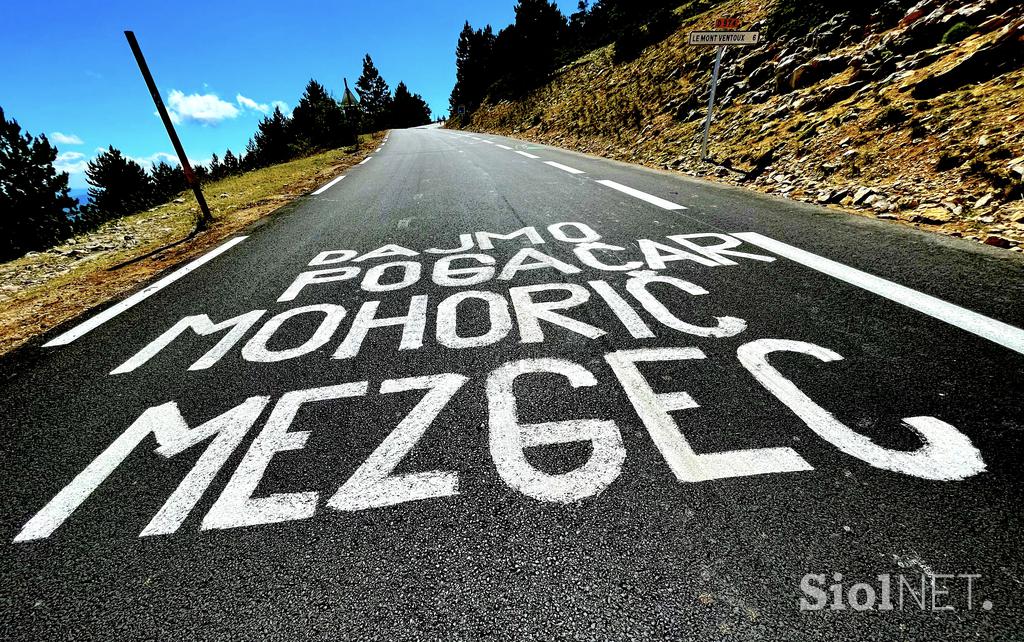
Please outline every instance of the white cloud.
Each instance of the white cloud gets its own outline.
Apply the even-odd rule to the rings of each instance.
[[[58,131],[51,132],[50,138],[55,142],[59,144],[75,145],[79,145],[83,144],[83,140],[79,137],[73,134],[65,134]]]
[[[279,100],[271,101],[271,107],[275,107],[279,108],[286,117],[291,118],[292,113],[287,103]]]
[[[236,98],[237,103],[243,108],[247,108],[256,111],[258,111],[265,114],[269,112],[270,108],[266,103],[258,103],[254,100],[237,93]]]
[[[133,160],[148,171],[154,166],[161,162],[165,162],[172,166],[178,166],[179,162],[176,155],[168,152],[157,152],[148,156],[140,157],[126,156],[130,159]]]
[[[227,119],[232,119],[240,115],[240,110],[233,104],[222,100],[214,94],[192,94],[186,95],[180,90],[171,90],[168,99],[169,113],[173,122],[195,122],[205,125],[213,125]]]
[[[73,151],[67,151],[59,153],[53,164],[54,168],[59,172],[65,172],[72,175],[77,174],[84,174],[88,160],[84,153]]]

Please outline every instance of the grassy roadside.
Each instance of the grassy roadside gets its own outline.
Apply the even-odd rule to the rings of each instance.
[[[362,137],[359,149],[338,149],[239,175],[204,185],[204,192],[215,221],[208,230],[187,241],[171,245],[185,238],[192,229],[198,209],[190,193],[184,193],[173,201],[140,213],[106,223],[94,231],[77,236],[56,247],[0,264],[0,355],[8,354],[33,338],[111,299],[128,293],[160,272],[204,253],[244,227],[314,189],[367,156],[383,137],[383,133]]]

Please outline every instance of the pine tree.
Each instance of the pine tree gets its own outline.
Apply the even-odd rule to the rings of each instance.
[[[390,119],[394,127],[398,128],[413,127],[430,123],[431,119],[430,109],[425,100],[418,94],[411,94],[404,82],[398,82],[393,99]]]
[[[363,118],[363,131],[368,132],[376,131],[387,128],[389,124],[387,120],[390,113],[392,99],[389,87],[375,66],[369,54],[366,54],[363,60],[363,68],[362,73],[355,85],[360,101],[360,108]]]
[[[289,122],[279,107],[275,107],[274,112],[260,121],[257,131],[247,147],[246,156],[250,167],[261,167],[286,161],[291,158],[291,135],[289,131]]]
[[[495,40],[493,55],[492,75],[499,78],[500,93],[507,96],[516,95],[543,82],[559,58],[560,47],[566,44],[567,22],[556,5],[548,0],[519,0],[515,8],[515,22],[501,31]]]
[[[487,90],[494,79],[490,67],[495,38],[490,25],[474,31],[467,20],[460,35],[456,50],[456,83],[450,98],[450,113],[457,114],[460,106],[470,111],[478,107],[485,97]]]
[[[149,177],[141,166],[133,160],[127,158],[118,150],[111,146],[88,163],[86,171],[87,180],[90,185],[89,193],[93,208],[99,220],[106,220],[138,212],[150,206],[153,201],[153,187]]]
[[[68,174],[55,172],[53,164],[57,157],[57,149],[50,144],[44,135],[37,137],[21,133],[21,128],[15,120],[7,120],[0,107],[0,259],[14,258],[28,251],[49,247],[72,233],[70,217],[77,211],[77,201],[68,194]]]
[[[202,184],[209,182],[211,179],[209,170],[207,166],[202,164],[192,164],[193,174],[198,182]]]
[[[227,149],[224,156],[223,165],[223,171],[225,176],[237,175],[240,171],[240,164],[238,159],[229,148]]]
[[[293,146],[296,152],[303,153],[319,149],[330,149],[355,143],[355,136],[339,103],[332,98],[321,84],[311,79],[293,112],[289,127]]]
[[[173,166],[161,160],[157,165],[153,166],[149,173],[153,185],[154,201],[159,202],[166,202],[188,188],[184,173],[180,166]]]
[[[210,179],[213,180],[218,180],[223,177],[224,170],[221,162],[217,154],[213,153],[210,161],[207,166],[209,171]]]

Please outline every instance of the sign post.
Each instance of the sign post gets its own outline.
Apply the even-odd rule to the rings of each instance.
[[[707,158],[707,152],[709,133],[713,112],[713,106],[715,97],[720,66],[725,46],[719,44],[717,51],[713,69],[709,93],[708,110],[704,125],[702,139],[700,158],[703,160]]]
[[[722,57],[726,46],[743,45],[753,45],[759,42],[760,32],[752,31],[731,31],[739,27],[739,20],[734,18],[718,18],[716,22],[716,31],[704,31],[690,32],[688,40],[688,45],[711,45],[718,46],[710,84],[708,106],[708,112],[704,124],[700,155],[701,160],[706,160],[710,128],[713,116],[713,108]]]
[[[192,169],[182,145],[177,135],[154,80],[147,65],[133,31],[125,31],[124,33],[149,90],[158,112],[177,155],[186,180],[193,192],[200,209],[200,214],[195,227],[196,232],[206,229],[213,219],[202,192],[200,184]]]

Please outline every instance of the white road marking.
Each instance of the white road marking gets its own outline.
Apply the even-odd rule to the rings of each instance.
[[[596,182],[634,197],[645,201],[667,210],[685,210],[689,208],[684,206],[618,183],[610,180],[598,180]]]
[[[519,150],[515,150],[515,153],[519,154],[528,158],[534,159],[538,159],[540,157],[524,151]]]
[[[313,192],[313,195],[317,195],[321,194],[345,178],[345,175],[341,175],[332,180],[319,188]]]
[[[230,240],[213,250],[147,287],[121,302],[107,309],[79,325],[48,342],[42,347],[54,347],[68,344],[87,333],[188,274],[245,240],[248,236],[241,236]]]
[[[500,144],[496,144],[496,146],[502,149],[509,150],[513,149],[512,148],[505,145]]]
[[[550,166],[554,167],[572,174],[580,174],[585,173],[582,171],[575,168],[552,161],[544,161],[544,163]]]
[[[359,163],[359,165],[362,165],[366,163],[370,160],[371,160],[372,156],[368,156]]]
[[[737,238],[868,291],[999,344],[1024,355],[1024,330],[996,320],[898,284],[753,232],[732,234]]]
[[[382,146],[375,149],[376,152],[380,152],[382,148]]]
[[[481,138],[473,136],[470,137],[474,140],[480,141],[481,140],[482,140]]]
[[[486,139],[481,139],[482,141],[488,144],[494,144],[494,142]]]

